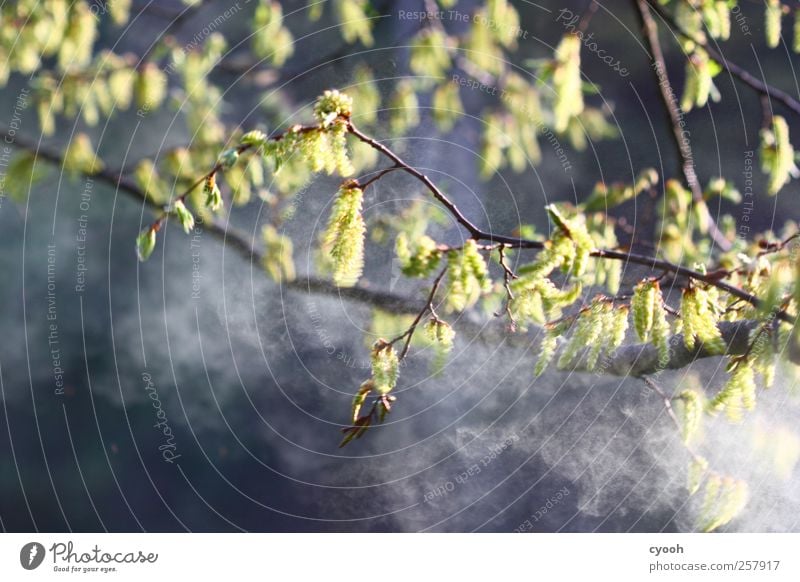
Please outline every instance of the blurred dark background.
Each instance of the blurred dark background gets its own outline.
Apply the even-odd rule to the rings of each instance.
[[[194,242],[173,226],[166,229],[150,262],[138,264],[133,242],[149,211],[108,184],[55,174],[34,188],[26,205],[4,200],[0,209],[0,327],[3,331],[0,353],[0,527],[7,531],[417,531],[513,531],[667,531],[691,529],[692,505],[683,488],[687,458],[657,399],[635,380],[549,373],[533,382],[530,342],[512,346],[479,336],[461,339],[442,376],[430,377],[425,361],[411,358],[403,370],[396,408],[388,422],[351,447],[337,449],[352,393],[365,375],[368,353],[361,330],[369,324],[370,308],[347,300],[282,289],[264,278],[260,269],[206,233]],[[611,107],[621,137],[567,153],[573,169],[566,173],[545,141],[542,164],[519,175],[508,172],[486,183],[478,180],[479,114],[488,97],[477,92],[462,93],[467,114],[450,135],[440,137],[426,112],[411,136],[389,144],[443,185],[470,216],[500,232],[528,222],[546,231],[545,202],[586,197],[597,180],[628,181],[645,166],[678,178],[678,165],[650,65],[630,2],[604,2],[588,27],[599,43],[631,72],[624,79],[589,52],[583,53],[583,72],[601,91],[588,102]],[[346,87],[356,64],[369,63],[385,95],[395,77],[407,74],[407,45],[420,23],[396,18],[399,10],[423,10],[423,1],[377,2],[376,45],[367,51],[344,44],[336,30],[302,36],[334,24],[329,10],[318,23],[308,23],[299,2],[284,3],[287,22],[299,41],[279,80],[264,88],[233,71],[217,70],[213,78],[228,88],[222,116],[231,127],[273,126],[308,105],[326,87]],[[718,464],[750,479],[753,502],[732,530],[791,530],[796,527],[797,478],[779,481],[756,470],[762,454],[753,444],[768,426],[796,425],[797,408],[790,385],[779,385],[761,399],[759,410],[741,427],[710,422],[708,439]],[[722,174],[742,186],[745,151],[757,149],[762,110],[758,96],[722,75],[715,80],[723,100],[687,115],[700,180]],[[142,122],[129,110],[92,136],[110,168],[188,141],[173,107],[165,106]],[[735,21],[724,55],[796,96],[795,55],[764,47],[759,3],[741,2],[752,36],[745,36]],[[517,65],[550,55],[564,31],[554,18],[562,7],[580,13],[588,2],[515,2],[528,37],[520,42]],[[312,269],[311,245],[337,183],[320,178],[303,196],[292,224],[299,272]],[[140,53],[171,24],[158,10],[147,10],[123,32],[104,26],[101,44]],[[792,183],[773,199],[758,193],[752,226],[765,230],[799,214]],[[398,178],[368,192],[367,212],[420,195],[414,183]],[[173,33],[188,40],[228,6],[228,2],[208,2]],[[642,233],[654,228],[654,203],[642,198],[619,209]],[[76,292],[78,218],[88,213],[86,288]],[[233,48],[248,35],[251,6],[244,7],[221,28]],[[389,262],[381,255],[367,269],[366,284],[382,290],[393,285]],[[677,90],[682,86],[684,55],[664,33],[670,76]],[[5,123],[26,80],[14,77],[0,95],[0,123]],[[663,378],[669,388],[698,373],[713,384],[718,362]],[[232,212],[236,226],[252,235],[259,215],[252,207]],[[38,140],[37,118],[31,109],[22,119],[21,135]],[[164,461],[164,432],[153,426],[161,420],[170,426],[173,462]],[[63,394],[56,393],[52,349],[57,349],[64,382]],[[49,145],[65,144],[75,127],[66,119]],[[730,205],[711,209],[739,217],[742,210]],[[247,46],[232,49],[231,61],[247,57]],[[81,195],[89,192],[90,211],[80,209]],[[48,256],[56,273],[48,292]],[[402,283],[393,292],[413,292],[415,285]],[[158,3],[161,8],[181,10],[180,3]],[[192,271],[199,259],[199,294]],[[156,395],[163,414],[159,420],[152,395]],[[794,136],[800,127],[788,114]],[[757,174],[757,193],[766,181]]]

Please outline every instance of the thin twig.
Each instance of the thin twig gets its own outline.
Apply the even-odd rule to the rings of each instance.
[[[670,28],[683,37],[692,40],[703,48],[708,53],[709,57],[715,61],[725,70],[753,89],[781,103],[795,113],[800,115],[800,102],[789,94],[758,79],[741,66],[729,60],[706,42],[692,37],[678,25],[676,21],[657,3],[650,0],[648,4]]]
[[[683,432],[683,427],[674,410],[672,403],[672,399],[659,387],[657,383],[648,376],[644,376],[643,379],[644,383],[662,399],[667,413],[678,430],[679,434]],[[703,457],[698,454],[686,443],[682,441],[684,446],[695,461],[702,461]]]
[[[724,252],[731,248],[731,243],[719,229],[704,200],[701,186],[695,170],[693,154],[688,139],[684,137],[682,114],[678,106],[674,92],[670,83],[665,60],[658,36],[658,30],[649,8],[648,0],[634,0],[637,7],[641,25],[654,63],[653,69],[662,103],[670,121],[671,131],[674,142],[681,164],[681,170],[692,194],[694,203],[705,211],[709,234],[714,241]]]
[[[430,313],[436,321],[440,321],[436,314],[433,302],[437,291],[443,278],[447,271],[445,267],[437,276],[433,282],[432,287],[427,299],[426,305],[420,311],[408,329],[402,334],[387,342],[387,345],[391,345],[405,339],[404,345],[398,357],[401,362],[407,356],[413,336],[420,322],[426,313]]]

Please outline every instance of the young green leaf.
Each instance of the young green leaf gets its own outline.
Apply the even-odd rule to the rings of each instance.
[[[156,232],[155,228],[149,227],[140,233],[136,240],[136,250],[139,260],[143,262],[147,260],[151,255],[155,247],[156,241]]]

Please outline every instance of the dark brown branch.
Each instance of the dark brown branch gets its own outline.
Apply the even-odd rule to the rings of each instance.
[[[724,252],[731,248],[731,243],[718,228],[714,219],[704,201],[702,189],[696,173],[692,151],[688,140],[684,136],[682,114],[678,106],[676,96],[670,83],[663,53],[658,36],[658,30],[649,8],[648,0],[633,0],[637,7],[640,21],[653,61],[653,69],[662,103],[670,121],[671,131],[675,146],[679,157],[681,170],[692,195],[695,204],[700,205],[706,215],[709,234],[714,241]]]
[[[473,239],[497,243],[501,243],[516,248],[540,249],[545,247],[542,242],[494,234],[483,231],[463,215],[456,205],[424,174],[408,164],[386,146],[362,133],[350,122],[349,129],[350,133],[365,144],[369,145],[391,160],[401,169],[421,181],[432,194],[470,234]]]
[[[408,164],[386,146],[362,133],[348,119],[348,131],[358,139],[372,147],[394,162],[398,168],[420,180],[432,194],[470,233],[473,239],[498,244],[502,244],[510,248],[543,249],[546,243],[533,240],[497,235],[483,231],[466,218],[454,203],[425,175]],[[762,306],[762,301],[757,297],[739,288],[722,281],[720,276],[714,273],[703,273],[663,260],[633,253],[612,250],[596,249],[589,254],[596,258],[618,260],[672,273],[693,280],[701,281],[718,288],[757,307]],[[121,188],[126,185],[153,208],[159,208],[138,187],[118,176],[102,171],[94,175],[105,179]],[[63,158],[57,154],[44,152],[30,144],[26,146],[17,139],[17,145],[25,148],[43,158],[58,164],[63,164]],[[212,170],[177,197],[181,200],[206,179],[222,169],[221,163],[217,163]],[[778,310],[775,315],[779,319],[790,324],[794,324],[794,319],[783,310]],[[302,132],[319,130],[316,126],[302,126],[293,130]],[[253,146],[238,146],[237,151],[244,152]],[[285,134],[272,136],[271,140],[281,140]],[[159,226],[163,216],[154,223],[154,227]]]
[[[670,28],[684,38],[690,38],[707,52],[710,58],[717,62],[722,68],[756,91],[768,96],[772,99],[781,103],[796,114],[800,114],[800,102],[787,93],[762,81],[737,64],[729,60],[707,43],[691,37],[687,32],[682,29],[672,17],[655,2],[649,1],[649,5]]]
[[[419,302],[396,294],[356,286],[349,288],[338,287],[328,280],[314,277],[306,277],[280,283],[286,288],[299,292],[320,294],[368,304],[395,313],[407,314],[418,313],[422,307]],[[263,252],[254,246],[249,236],[219,221],[214,220],[202,222],[203,230],[218,239],[224,244],[236,250],[246,261],[259,266],[264,257]],[[102,181],[146,205],[155,211],[161,210],[161,206],[148,197],[145,192],[129,179],[110,170],[102,170],[91,175],[92,178]],[[63,162],[63,157],[50,150],[37,148],[35,144],[29,143],[15,135],[14,146],[35,154],[37,158],[60,166]],[[3,137],[9,134],[0,132]]]

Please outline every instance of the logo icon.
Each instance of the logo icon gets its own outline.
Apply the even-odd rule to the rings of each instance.
[[[43,545],[37,542],[29,542],[23,546],[20,552],[20,562],[23,568],[27,570],[33,570],[41,565],[45,557],[45,549]]]

